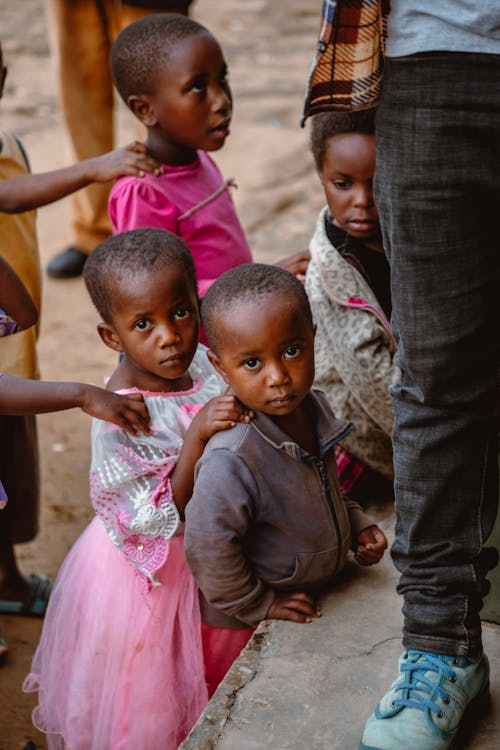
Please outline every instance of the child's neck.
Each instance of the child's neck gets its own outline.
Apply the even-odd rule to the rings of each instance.
[[[108,390],[116,391],[121,390],[136,389],[142,391],[156,393],[164,393],[181,392],[189,390],[193,387],[193,381],[188,370],[183,376],[174,380],[165,379],[153,373],[140,370],[131,363],[125,357],[121,362],[109,380],[107,386]]]
[[[291,413],[283,416],[272,416],[271,419],[277,425],[303,449],[312,455],[318,455],[319,451],[318,439],[308,404],[308,397]]]
[[[165,139],[162,133],[152,128],[148,133],[145,143],[151,155],[161,163],[171,166],[180,166],[193,163],[197,158],[197,150],[190,147],[175,144]]]

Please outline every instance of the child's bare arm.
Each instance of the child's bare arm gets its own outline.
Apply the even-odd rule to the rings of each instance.
[[[18,323],[20,329],[24,329],[28,328],[36,323],[38,319],[38,312],[32,299],[18,275],[5,259],[0,256],[0,307],[14,320]]]
[[[143,143],[135,141],[124,147],[118,148],[101,156],[85,160],[68,167],[40,174],[28,174],[9,180],[0,181],[0,211],[11,213],[18,213],[52,203],[94,182],[106,182],[114,179],[121,175],[131,175],[141,177],[147,172],[155,174],[161,173],[161,164],[148,154],[146,147]]]
[[[267,619],[272,619],[289,620],[302,623],[310,622],[312,617],[316,618],[321,616],[321,610],[316,604],[313,598],[304,592],[294,592],[292,593],[276,593],[274,600],[269,609],[267,615]]]
[[[140,433],[147,434],[151,433],[147,408],[140,394],[122,395],[88,384],[73,382],[50,382],[29,380],[3,375],[0,379],[0,413],[8,415],[27,415],[52,412],[78,407],[91,416],[114,423],[130,434],[136,436]]]
[[[370,565],[378,563],[382,557],[388,545],[387,539],[381,529],[377,525],[372,525],[361,532],[357,538],[357,544],[355,550],[355,556],[357,561],[363,565]]]
[[[225,395],[211,399],[195,417],[186,433],[178,461],[171,476],[171,486],[176,505],[182,518],[185,507],[192,493],[194,480],[194,469],[197,462],[203,453],[206,444],[210,437],[218,431],[229,429],[235,426],[236,422],[249,422],[252,417],[252,413],[245,409],[234,395],[225,394]]]

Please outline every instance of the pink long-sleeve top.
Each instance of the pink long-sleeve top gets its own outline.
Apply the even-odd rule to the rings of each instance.
[[[216,164],[206,152],[199,150],[197,160],[189,164],[175,167],[163,165],[164,172],[159,176],[148,174],[141,178],[123,176],[116,181],[111,191],[109,203],[109,213],[115,233],[138,228],[152,227],[168,230],[180,236],[187,244],[193,256],[198,279],[198,291],[202,297],[213,281],[226,271],[241,264],[252,262],[252,255],[243,230],[238,219],[230,191],[233,182],[224,180]]]

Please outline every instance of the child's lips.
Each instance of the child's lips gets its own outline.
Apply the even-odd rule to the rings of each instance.
[[[270,405],[277,406],[282,406],[290,404],[294,400],[295,396],[292,394],[283,394],[285,395],[278,396],[272,399],[268,402]]]
[[[376,220],[367,218],[365,219],[358,218],[360,219],[351,219],[348,224],[353,228],[359,231],[367,230],[371,230],[378,227],[378,223]]]
[[[184,354],[178,353],[180,354],[173,354],[167,357],[160,362],[160,365],[171,365],[180,363],[184,358]]]
[[[229,135],[229,128],[231,120],[227,119],[222,122],[218,125],[213,128],[211,128],[209,132],[224,135],[226,136]]]

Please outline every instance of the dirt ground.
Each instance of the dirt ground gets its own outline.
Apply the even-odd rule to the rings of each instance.
[[[287,0],[286,4],[266,0],[196,0],[192,13],[218,37],[228,61],[235,103],[232,133],[224,149],[214,156],[227,177],[235,176],[239,186],[235,199],[256,259],[270,261],[306,247],[323,197],[308,152],[307,133],[299,128],[304,90],[319,22],[320,0]],[[49,50],[49,36],[43,0],[0,1],[0,37],[9,70],[6,89],[0,107],[0,129],[15,131],[23,137],[35,173],[70,164],[71,156],[57,101],[57,88]],[[87,492],[89,459],[89,419],[78,410],[39,417],[43,494],[40,533],[33,542],[17,547],[18,557],[26,574],[35,570],[54,577],[68,549],[91,518]],[[55,281],[45,277],[39,354],[43,379],[82,380],[101,385],[115,365],[115,355],[101,344],[95,331],[97,318],[86,295],[82,280]],[[1,616],[0,629],[9,642],[8,662],[0,671],[0,750],[45,748],[43,736],[31,727],[30,715],[35,698],[21,694],[20,687],[38,639],[41,624],[39,620]],[[70,204],[68,199],[38,211],[38,227],[42,264],[70,241]],[[118,143],[125,143],[134,136],[133,121],[124,107],[117,108]]]

